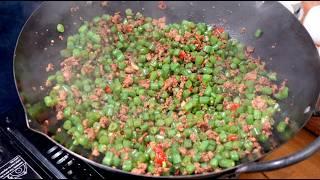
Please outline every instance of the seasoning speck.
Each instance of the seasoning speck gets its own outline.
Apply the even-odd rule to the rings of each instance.
[[[61,40],[64,40],[64,37],[60,35],[57,37]]]
[[[244,27],[243,26],[240,30],[240,33],[243,34],[246,32],[246,28]]]

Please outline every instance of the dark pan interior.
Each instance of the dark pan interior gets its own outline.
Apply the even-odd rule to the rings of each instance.
[[[62,41],[58,39],[59,34],[56,30],[56,26],[59,22],[65,25],[64,37],[75,33],[81,23],[80,17],[89,21],[95,16],[106,13],[111,14],[118,11],[123,12],[126,8],[130,8],[135,12],[139,11],[145,15],[155,18],[166,17],[167,23],[178,22],[185,19],[197,22],[203,22],[214,25],[222,25],[229,32],[231,37],[239,40],[243,43],[255,47],[255,57],[259,57],[266,63],[267,69],[277,72],[279,80],[288,79],[289,98],[280,104],[282,112],[277,114],[275,123],[287,116],[290,118],[290,127],[286,133],[282,134],[275,132],[270,140],[272,147],[276,147],[286,141],[302,128],[309,119],[314,108],[320,89],[319,73],[320,65],[318,54],[310,37],[306,31],[296,18],[280,4],[275,2],[166,2],[167,6],[166,10],[160,10],[157,2],[113,2],[109,1],[107,7],[102,7],[99,2],[45,2],[31,17],[26,23],[18,41],[14,65],[14,69],[17,87],[24,104],[34,104],[43,100],[48,90],[40,91],[39,86],[43,86],[48,74],[45,69],[48,63],[53,63],[57,68],[62,60],[58,52],[66,46],[66,38]],[[263,29],[263,36],[257,40],[253,34],[257,28]],[[32,119],[31,128],[38,129],[38,119]],[[79,6],[79,10],[71,16],[70,7]],[[240,29],[246,27],[246,32],[241,34]],[[37,87],[37,91],[32,90],[32,87]],[[306,112],[307,107],[310,107],[310,111]],[[54,39],[53,45],[49,44]],[[214,173],[204,175],[209,176]]]

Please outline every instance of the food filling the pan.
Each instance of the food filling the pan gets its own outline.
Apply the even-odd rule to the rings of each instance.
[[[197,23],[185,20],[167,25],[165,17],[157,19],[145,17],[139,12],[134,14],[131,9],[126,9],[124,18],[118,13],[95,17],[92,21],[83,23],[76,34],[67,37],[66,48],[61,51],[61,55],[64,59],[54,74],[48,77],[46,85],[51,91],[44,99],[45,104],[56,112],[56,119],[62,122],[62,127],[72,138],[72,144],[69,148],[80,146],[91,151],[92,157],[102,157],[100,163],[132,173],[152,175],[186,175],[220,171],[234,166],[250,154],[260,152],[261,144],[269,139],[274,123],[274,114],[280,110],[278,102],[288,97],[288,90],[285,81],[278,83],[276,73],[265,70],[265,64],[259,60],[251,57],[254,48],[246,47],[235,39],[231,39],[222,27],[213,27],[203,23]],[[284,131],[288,122],[288,117],[275,126],[280,131]],[[48,64],[47,71],[52,70],[52,65]],[[59,25],[60,32],[64,31],[63,25]]]

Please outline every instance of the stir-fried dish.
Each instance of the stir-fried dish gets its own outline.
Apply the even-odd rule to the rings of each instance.
[[[204,23],[197,23],[185,20],[167,25],[165,17],[157,19],[145,17],[140,13],[134,13],[128,8],[123,18],[120,14],[96,16],[91,22],[85,21],[74,35],[67,37],[66,48],[61,51],[62,63],[48,78],[46,83],[49,93],[44,99],[45,104],[56,112],[56,119],[60,122],[62,127],[72,138],[72,144],[69,148],[80,146],[91,151],[92,157],[102,157],[102,164],[136,174],[157,175],[187,175],[221,171],[239,164],[240,160],[252,153],[262,151],[261,143],[266,141],[272,134],[275,113],[280,110],[278,102],[288,97],[288,90],[285,81],[279,82],[275,73],[266,70],[263,62],[251,56],[255,48],[240,43],[235,39],[230,38],[228,34],[222,27],[210,26]],[[288,122],[287,118],[277,125],[277,130],[284,130]],[[64,27],[59,24],[59,32],[65,32]],[[53,70],[53,66],[49,63],[47,71]]]

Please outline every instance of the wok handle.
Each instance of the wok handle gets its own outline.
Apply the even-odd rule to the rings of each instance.
[[[241,166],[236,170],[237,173],[252,172],[269,171],[286,167],[292,165],[305,159],[306,159],[319,150],[320,150],[320,137],[319,137],[304,149],[291,155],[275,160],[264,162],[256,162]]]

